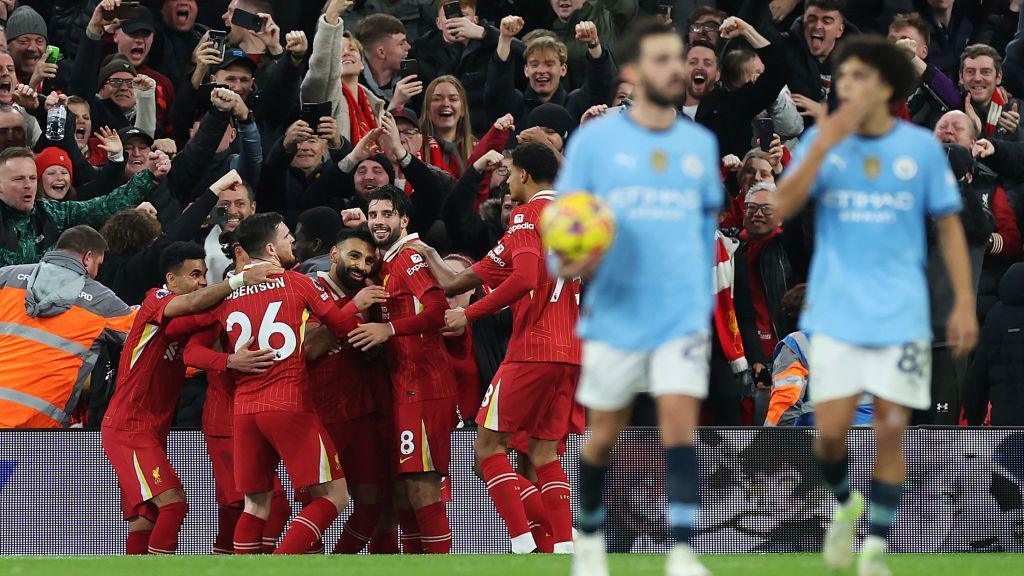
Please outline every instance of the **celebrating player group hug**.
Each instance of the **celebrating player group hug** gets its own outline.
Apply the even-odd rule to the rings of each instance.
[[[617,52],[623,78],[635,85],[632,108],[588,122],[571,141],[562,162],[549,147],[528,142],[514,149],[508,182],[515,208],[504,236],[479,263],[458,272],[407,229],[411,207],[406,193],[387,184],[369,195],[365,227],[344,230],[331,251],[331,269],[309,277],[287,269],[293,264],[291,232],[276,213],[254,214],[238,227],[234,271],[226,282],[207,287],[203,252],[183,243],[167,247],[160,261],[167,285],[146,294],[121,358],[117,390],[102,425],[103,446],[119,478],[130,553],[174,553],[188,505],[181,483],[166,457],[166,440],[185,370],[204,369],[210,382],[203,423],[220,508],[214,553],[307,553],[332,545],[335,553],[449,553],[452,545],[443,480],[453,465],[476,470],[508,530],[513,553],[572,553],[575,576],[608,574],[601,528],[606,515],[602,494],[613,445],[628,421],[634,396],[649,391],[656,401],[664,447],[669,526],[675,543],[666,565],[668,576],[708,575],[691,547],[701,503],[694,436],[702,399],[707,395],[715,233],[724,198],[715,136],[676,112],[685,91],[684,42],[668,23],[639,23]],[[816,202],[815,249],[803,326],[810,334],[820,470],[840,504],[822,545],[828,565],[839,569],[852,563],[856,523],[867,507],[871,523],[858,566],[861,576],[884,576],[886,541],[905,475],[900,439],[912,409],[929,406],[930,333],[925,275],[925,218],[933,217],[956,299],[945,338],[961,352],[969,351],[978,337],[957,186],[940,146],[928,132],[891,117],[889,104],[906,99],[914,74],[900,50],[879,38],[850,39],[834,63],[839,109],[819,117],[777,190],[779,210],[791,216],[811,198]],[[514,329],[507,353],[476,414],[475,462],[451,462],[450,434],[460,419],[459,390],[442,337],[509,307]],[[861,393],[874,395],[878,452],[869,499],[850,489],[846,440]],[[591,430],[579,463],[579,533],[574,536],[569,483],[560,458],[568,434],[583,434]],[[292,510],[276,472],[282,460],[302,508],[286,528]],[[352,499],[354,506],[338,543],[324,543],[323,534]],[[465,308],[450,308],[446,298],[484,286],[487,295]],[[213,185],[215,192],[244,186],[234,170]]]

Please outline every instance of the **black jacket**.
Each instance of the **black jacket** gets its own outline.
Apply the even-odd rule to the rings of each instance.
[[[457,77],[463,85],[467,93],[472,126],[476,135],[481,137],[490,126],[484,97],[488,63],[496,47],[499,34],[497,29],[484,23],[485,37],[479,40],[472,40],[465,45],[459,43],[449,44],[445,42],[441,32],[435,28],[414,42],[410,56],[418,61],[419,79],[424,83],[424,87],[437,77],[448,74]]]
[[[286,152],[283,145],[283,138],[279,138],[273,145],[265,158],[260,184],[256,190],[256,199],[259,210],[263,212],[274,211],[280,213],[288,227],[294,231],[299,215],[303,209],[303,201],[307,188],[315,182],[325,173],[333,169],[337,171],[336,158],[329,158],[307,176],[300,170],[290,166],[295,154]]]
[[[502,62],[495,53],[489,62],[485,87],[486,126],[489,128],[492,123],[500,117],[508,113],[513,115],[517,126],[522,125],[531,110],[543,103],[535,92],[529,86],[524,93],[515,88],[515,79],[514,58],[510,55],[508,61]],[[611,59],[609,51],[604,49],[600,58],[596,59],[586,56],[587,67],[583,87],[567,94],[561,81],[557,90],[548,101],[565,107],[576,124],[589,107],[599,104],[606,103],[614,88],[616,77],[616,69]]]
[[[197,235],[205,219],[217,202],[217,197],[208,189],[172,223],[164,228],[163,232],[147,247],[136,252],[114,255],[108,255],[101,266],[97,280],[108,287],[126,303],[130,305],[141,304],[148,290],[161,285],[163,281],[159,268],[160,255],[165,247],[175,241],[190,241]]]
[[[1024,263],[1017,263],[1010,268],[1001,280],[999,288],[999,301],[994,307],[982,330],[980,342],[970,369],[964,392],[964,408],[966,419],[970,425],[982,425],[988,406],[991,402],[991,421],[994,426],[1024,426]]]
[[[752,120],[773,103],[786,82],[785,65],[785,54],[781,48],[772,44],[757,51],[763,61],[765,69],[756,82],[750,83],[731,91],[718,87],[700,102],[695,115],[695,120],[715,133],[718,140],[720,158],[732,153],[741,158],[752,148]]]
[[[90,106],[90,113],[94,130],[104,126],[117,130],[128,127],[133,126],[134,118],[130,118],[112,101],[108,99],[100,99],[97,94],[99,89],[97,76],[99,71],[102,57],[102,48],[101,41],[91,39],[84,30],[80,35],[78,54],[72,66],[70,77],[68,81],[68,91],[72,94],[78,95],[87,100]]]
[[[788,325],[780,308],[781,301],[786,292],[798,284],[806,281],[805,277],[800,277],[791,262],[786,249],[787,244],[784,230],[768,241],[757,262],[761,283],[764,288],[768,307],[777,338],[781,340],[788,334]],[[750,364],[758,363],[770,365],[773,358],[764,356],[756,326],[756,312],[751,294],[751,281],[747,267],[748,242],[742,242],[734,256],[735,284],[734,297],[737,320],[740,326],[746,357]],[[755,316],[746,316],[753,311]]]
[[[212,108],[202,119],[198,130],[172,161],[172,168],[166,178],[175,199],[184,207],[204,192],[214,182],[230,170],[232,153],[228,150],[218,153],[217,149],[228,126],[230,116]]]
[[[504,230],[494,222],[483,219],[473,207],[474,202],[479,192],[484,175],[470,165],[455,185],[445,203],[443,211],[443,219],[451,245],[452,251],[465,253],[474,260],[480,260],[503,236]]]

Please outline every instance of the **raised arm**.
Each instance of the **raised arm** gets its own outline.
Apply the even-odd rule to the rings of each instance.
[[[432,247],[419,241],[408,244],[409,248],[413,249],[426,259],[431,273],[448,298],[477,288],[484,283],[470,267],[460,272],[456,272],[450,268],[437,251]]]

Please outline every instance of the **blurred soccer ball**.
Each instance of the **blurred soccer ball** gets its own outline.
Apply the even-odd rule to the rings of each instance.
[[[577,192],[558,197],[546,207],[541,216],[541,234],[544,245],[566,262],[572,262],[604,252],[611,244],[615,235],[615,219],[611,210],[600,198],[585,192]]]

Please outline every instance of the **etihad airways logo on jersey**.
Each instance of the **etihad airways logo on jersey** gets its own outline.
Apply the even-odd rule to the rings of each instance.
[[[233,291],[226,299],[230,300],[236,298],[255,294],[269,290],[272,290],[285,287],[284,277],[280,277],[271,279],[266,282],[251,286],[243,286]]]
[[[680,189],[656,188],[641,186],[630,186],[613,189],[609,193],[606,199],[617,215],[625,215],[627,219],[646,220],[678,220],[685,217],[689,213],[700,210],[702,203],[701,197],[696,189]]]
[[[897,212],[907,212],[913,210],[915,203],[915,197],[913,193],[907,191],[897,192],[842,190],[829,190],[824,194],[823,203],[826,207],[841,211],[839,217],[841,221],[846,222],[873,223],[878,224],[889,223],[895,220]]]

